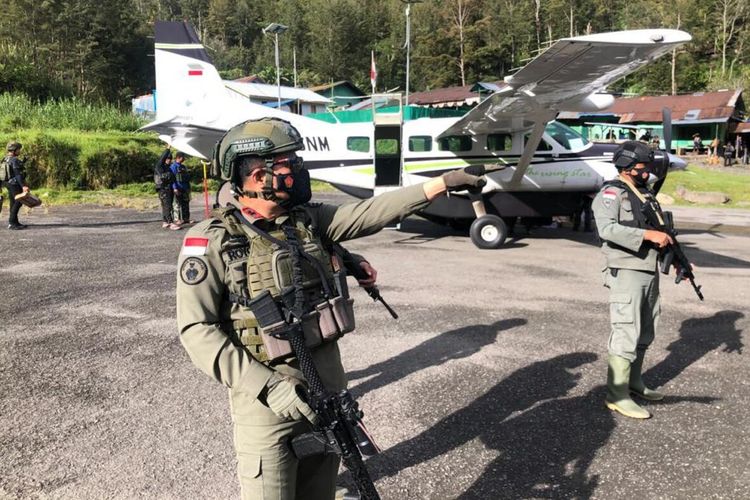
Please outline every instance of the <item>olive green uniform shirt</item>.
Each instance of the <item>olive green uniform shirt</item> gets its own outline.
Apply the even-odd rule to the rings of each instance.
[[[241,391],[244,401],[254,401],[275,370],[303,379],[294,362],[283,363],[269,367],[253,358],[232,336],[232,322],[253,317],[248,309],[229,302],[227,295],[231,277],[221,254],[222,243],[230,236],[219,220],[211,218],[198,224],[187,233],[178,264],[177,293],[177,320],[181,342],[195,365],[205,373],[229,388],[232,392]],[[308,209],[316,234],[335,242],[344,241],[376,233],[389,223],[403,218],[428,204],[421,184],[390,192],[362,201],[341,206],[311,204]],[[331,390],[343,389],[346,384],[336,342],[320,346],[312,353],[324,383]],[[190,254],[188,240],[207,243],[202,255]],[[184,277],[186,272],[192,273],[187,281]],[[274,222],[281,223],[285,217],[281,217]],[[237,408],[233,408],[233,415],[237,415]],[[235,261],[243,260],[241,254]]]
[[[611,268],[640,270],[654,272],[656,271],[658,252],[653,246],[644,241],[645,229],[627,226],[621,223],[634,223],[635,219],[627,190],[617,186],[605,185],[595,197],[592,204],[592,209],[599,235],[602,240],[602,250],[605,256],[607,267]]]

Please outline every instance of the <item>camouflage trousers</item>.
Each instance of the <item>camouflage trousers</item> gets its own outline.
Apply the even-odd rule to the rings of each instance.
[[[238,472],[243,500],[299,500],[308,499],[333,500],[336,492],[336,481],[340,460],[336,454],[309,457],[303,460],[298,460],[291,451],[289,441],[293,437],[311,430],[311,425],[306,421],[295,421],[280,419],[266,406],[258,400],[245,397],[234,392],[231,396],[234,425],[234,441],[238,464]],[[253,422],[252,426],[244,422]]]
[[[660,314],[659,285],[659,273],[627,269],[618,269],[614,270],[609,268],[604,271],[605,284],[610,290],[609,298],[611,329],[608,344],[608,354],[619,356],[634,362],[637,349],[644,350],[653,342]]]

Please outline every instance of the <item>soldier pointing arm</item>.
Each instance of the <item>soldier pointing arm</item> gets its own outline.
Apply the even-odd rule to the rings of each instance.
[[[196,225],[186,236],[178,262],[177,317],[180,339],[195,365],[228,388],[241,487],[243,498],[300,498],[333,499],[339,460],[335,453],[298,460],[287,446],[289,439],[309,431],[316,417],[299,389],[306,384],[297,362],[286,344],[262,331],[247,304],[267,291],[278,302],[291,280],[290,260],[276,241],[284,241],[290,225],[305,252],[316,260],[304,267],[305,300],[326,316],[329,304],[343,308],[333,314],[351,315],[349,298],[341,296],[335,282],[336,271],[329,244],[373,234],[392,222],[406,217],[447,191],[482,185],[483,179],[460,171],[342,207],[308,203],[311,197],[310,177],[296,151],[302,149],[302,140],[296,129],[284,120],[269,118],[245,122],[230,129],[216,146],[214,162],[224,180],[232,184],[228,206],[215,211],[213,217]],[[331,391],[344,390],[347,384],[336,339],[350,330],[333,320],[333,329],[322,321],[305,331],[305,338],[324,385]]]

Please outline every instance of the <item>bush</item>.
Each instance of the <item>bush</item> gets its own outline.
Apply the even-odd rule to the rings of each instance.
[[[23,145],[21,156],[27,156],[26,171],[27,181],[31,187],[94,189],[111,188],[120,184],[151,181],[154,165],[164,148],[164,144],[154,135],[149,133],[97,132],[83,132],[72,130],[22,130],[14,134],[0,133],[0,144],[4,144],[13,139],[20,141]],[[198,163],[196,159],[191,163]]]

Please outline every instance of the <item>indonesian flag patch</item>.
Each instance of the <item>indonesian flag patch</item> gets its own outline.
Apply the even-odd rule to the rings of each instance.
[[[181,253],[182,255],[193,256],[202,256],[206,254],[206,250],[209,242],[208,238],[192,237],[187,237],[184,241]]]
[[[612,189],[607,189],[603,192],[602,197],[608,199],[613,200],[617,198],[617,191],[616,191]]]

